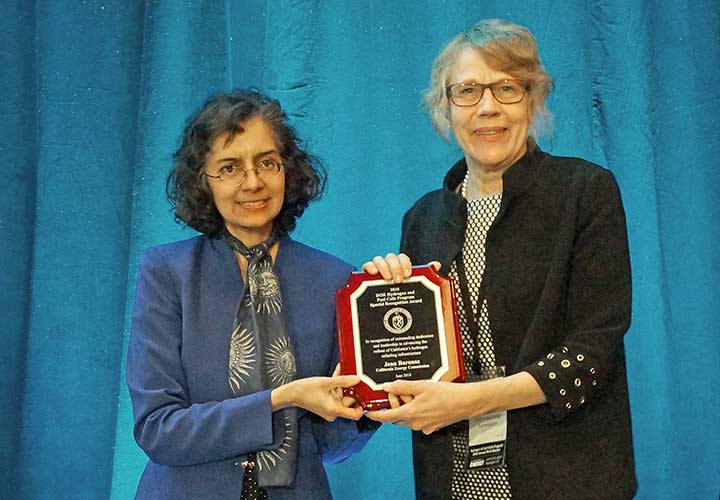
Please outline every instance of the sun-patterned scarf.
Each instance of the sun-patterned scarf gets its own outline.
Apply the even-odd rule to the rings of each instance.
[[[245,257],[248,263],[247,278],[236,316],[231,337],[229,356],[229,384],[234,395],[243,395],[274,388],[292,381],[296,375],[296,363],[284,316],[279,281],[272,267],[272,259],[268,252],[278,238],[275,230],[266,241],[250,248],[225,230],[224,240],[236,251]],[[273,413],[273,432],[275,440],[271,448],[256,452],[258,480],[260,487],[293,486],[296,464],[298,431],[297,427],[297,408],[289,407]]]

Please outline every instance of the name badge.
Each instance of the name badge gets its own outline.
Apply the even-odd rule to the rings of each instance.
[[[507,411],[500,411],[469,419],[468,444],[468,455],[467,468],[472,469],[491,468],[503,466],[505,462],[507,437]],[[488,369],[484,369],[478,380],[486,380],[505,377],[505,366],[499,366]]]

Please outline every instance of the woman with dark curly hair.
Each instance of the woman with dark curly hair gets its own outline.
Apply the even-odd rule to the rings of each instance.
[[[322,195],[326,173],[318,159],[306,153],[278,102],[253,90],[212,97],[187,121],[166,190],[178,220],[204,234],[190,239],[149,249],[141,256],[127,364],[127,380],[133,404],[135,439],[150,459],[139,484],[136,498],[179,499],[331,498],[322,462],[338,462],[363,446],[376,426],[361,418],[361,410],[344,403],[339,389],[357,384],[356,376],[328,376],[337,362],[333,292],[345,283],[352,267],[336,258],[295,241],[288,236],[309,203]]]

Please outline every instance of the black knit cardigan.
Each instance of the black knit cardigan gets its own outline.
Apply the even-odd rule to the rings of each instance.
[[[486,237],[486,266],[480,296],[487,299],[497,365],[505,366],[508,374],[527,370],[537,381],[549,400],[545,405],[509,411],[507,460],[513,499],[630,499],[636,490],[623,337],[631,321],[631,279],[625,217],[618,186],[611,172],[581,159],[551,156],[531,144],[527,153],[503,174],[503,196],[500,210]],[[442,189],[426,194],[404,215],[401,248],[416,264],[438,259],[446,273],[461,251],[465,234],[467,206],[464,198],[455,192],[467,170],[465,160],[458,161],[448,172]],[[417,499],[449,499],[452,468],[451,427],[447,427],[427,436],[417,431],[412,434]]]

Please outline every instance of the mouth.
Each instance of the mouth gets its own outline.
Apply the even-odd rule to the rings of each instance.
[[[262,199],[260,200],[238,201],[235,203],[242,208],[249,209],[257,209],[264,208],[268,203],[270,199]]]
[[[480,128],[474,129],[473,134],[481,137],[490,139],[491,138],[496,138],[503,135],[508,129],[504,127],[484,127]]]

